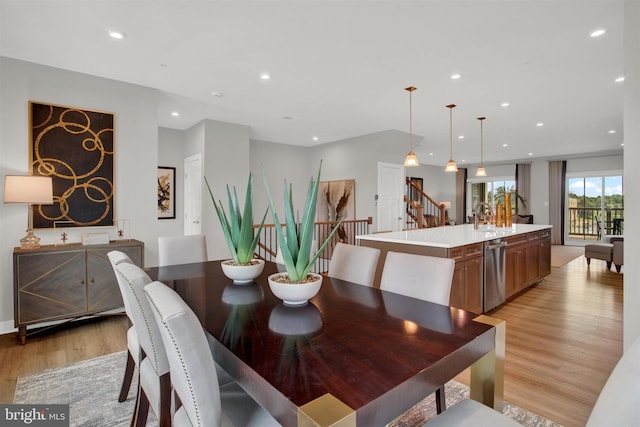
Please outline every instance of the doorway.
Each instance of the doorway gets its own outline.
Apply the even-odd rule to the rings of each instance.
[[[404,211],[405,174],[403,165],[378,162],[378,177],[377,214],[378,218],[377,225],[377,231],[399,231],[403,229]]]
[[[184,235],[198,234],[202,234],[202,184],[203,180],[202,163],[202,154],[197,154],[184,159]]]

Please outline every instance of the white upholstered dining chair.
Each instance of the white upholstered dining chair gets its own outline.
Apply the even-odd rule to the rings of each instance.
[[[339,243],[334,247],[331,259],[329,263],[328,276],[370,287],[373,286],[374,278],[381,250],[363,246],[357,246],[343,243]]]
[[[212,354],[205,333],[196,315],[177,293],[161,282],[154,282],[145,286],[144,290],[151,304],[155,319],[159,327],[170,366],[171,378],[177,408],[172,419],[174,426],[221,426],[256,427],[278,426],[281,425],[263,409],[234,382],[226,384],[220,389]]]
[[[144,286],[152,282],[149,276],[139,267],[130,263],[122,262],[116,265],[116,270],[124,280],[124,291],[132,316],[131,320],[138,336],[141,352],[138,368],[138,390],[132,422],[131,426],[145,426],[150,407],[162,427],[171,425],[171,382],[169,372],[169,365],[159,330],[154,318],[149,302],[144,293]]]
[[[131,325],[127,331],[127,346],[128,352],[124,375],[118,401],[122,402],[126,400],[130,389],[135,370],[139,364],[140,356],[140,348],[138,336],[132,321],[132,315],[130,305],[124,289],[125,284],[125,280],[122,276],[116,269],[116,265],[124,262],[134,264],[129,256],[120,251],[110,251],[107,256],[112,266],[121,294],[127,316]]]
[[[451,288],[455,264],[454,259],[394,252],[387,252],[379,289],[442,305],[449,306]],[[438,414],[446,409],[444,384],[436,392],[436,405]]]
[[[387,252],[382,274],[380,288],[392,292],[442,305],[449,305],[450,294],[455,264],[454,259],[394,252]]]
[[[205,234],[196,234],[194,235],[168,236],[162,236],[158,237],[158,244],[159,266],[163,266],[201,262],[208,262],[206,242]]]

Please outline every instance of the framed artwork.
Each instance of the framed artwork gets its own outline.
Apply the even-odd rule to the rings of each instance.
[[[157,204],[158,214],[158,219],[175,219],[175,206],[176,202],[175,177],[176,167],[171,167],[159,166],[157,176],[157,194],[158,200]]]
[[[355,180],[344,180],[320,182],[318,192],[318,196],[316,218],[316,222],[335,222],[341,220],[355,220]],[[334,245],[328,245],[322,256],[324,258],[330,258],[332,253],[332,249],[336,242],[348,242],[349,234],[353,232],[353,227],[347,227],[342,223],[334,236]],[[333,227],[319,227],[319,233],[324,235],[317,236],[318,241],[322,242],[331,231]]]
[[[69,227],[106,226],[113,226],[114,210],[114,158],[115,150],[113,113],[85,110],[78,108],[29,101],[30,169],[33,175],[52,176],[54,201],[53,205],[34,205],[33,214],[33,228],[54,228],[54,223]]]

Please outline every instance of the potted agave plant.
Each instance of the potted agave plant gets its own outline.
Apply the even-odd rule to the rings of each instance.
[[[286,305],[303,305],[319,291],[323,276],[310,272],[315,263],[335,233],[338,229],[339,223],[330,233],[314,254],[312,254],[312,246],[315,223],[317,199],[322,163],[321,161],[315,179],[311,176],[302,218],[295,219],[294,211],[292,186],[284,180],[285,220],[285,227],[282,226],[278,217],[263,168],[262,173],[271,212],[276,229],[278,245],[286,272],[272,274],[268,279],[271,290],[278,297],[283,300]]]
[[[232,259],[223,261],[221,265],[225,275],[237,284],[243,284],[252,283],[255,278],[260,275],[264,267],[264,260],[254,258],[254,254],[267,213],[267,209],[256,232],[254,234],[253,219],[253,192],[252,187],[253,177],[250,172],[248,180],[243,211],[241,211],[235,187],[233,187],[233,195],[227,184],[228,215],[225,211],[221,201],[216,201],[210,186],[205,176],[205,181],[229,249],[232,255]]]

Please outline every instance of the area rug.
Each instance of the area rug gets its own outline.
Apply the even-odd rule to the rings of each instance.
[[[121,403],[117,402],[123,372],[126,359],[126,352],[119,352],[57,368],[19,377],[17,383],[14,403],[27,404],[70,404],[70,426],[125,427],[129,425],[135,401],[134,384],[127,400]],[[432,396],[423,400],[388,426],[405,427],[421,426],[435,415],[435,403]],[[505,415],[525,426],[538,427],[558,427],[558,425],[542,417],[505,402]],[[456,381],[450,381],[446,386],[447,405],[452,405],[469,395],[468,387]],[[147,426],[158,426],[157,421],[151,412]]]
[[[573,246],[555,245],[551,245],[551,267],[561,267],[580,256],[584,256],[584,247],[580,246]]]

